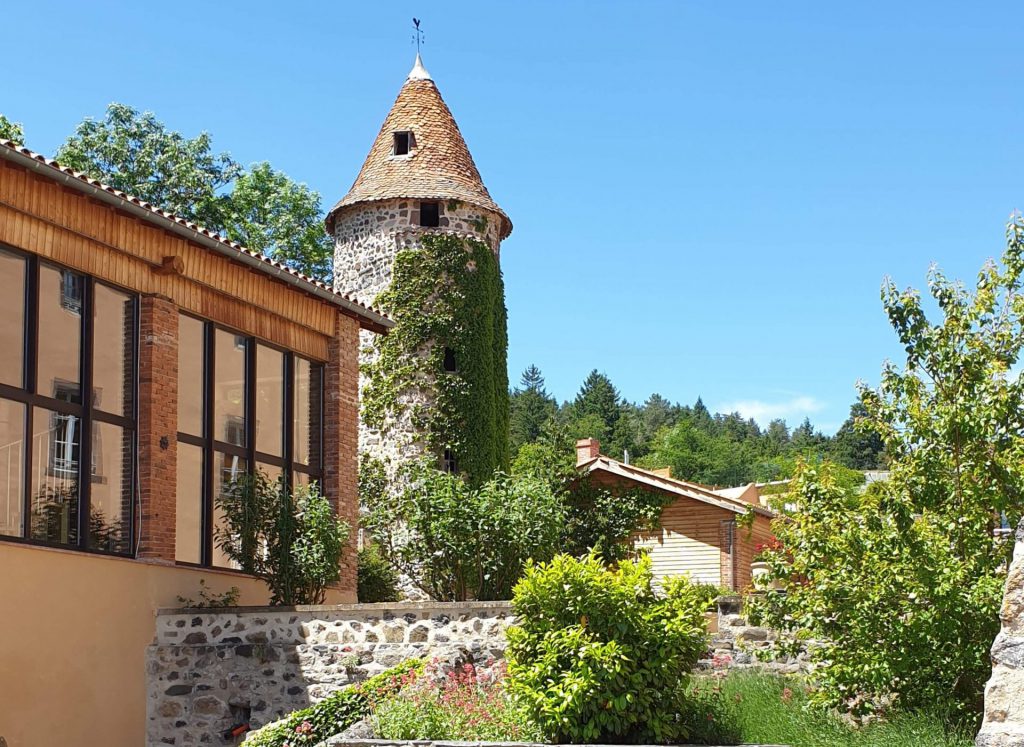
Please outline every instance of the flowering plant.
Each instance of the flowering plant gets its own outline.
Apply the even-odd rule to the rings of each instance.
[[[401,696],[380,704],[374,714],[374,728],[376,737],[386,739],[438,739],[464,741],[538,741],[542,737],[539,731],[528,719],[525,713],[511,698],[505,688],[505,665],[502,660],[480,668],[468,662],[450,668],[434,659],[414,683],[404,688]]]

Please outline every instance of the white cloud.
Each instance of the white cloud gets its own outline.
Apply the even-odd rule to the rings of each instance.
[[[812,396],[796,396],[787,400],[772,402],[768,402],[760,400],[743,400],[725,403],[715,408],[718,412],[728,413],[737,412],[748,418],[752,418],[762,426],[766,426],[771,420],[778,418],[785,419],[790,426],[798,425],[803,418],[821,411],[826,405]]]

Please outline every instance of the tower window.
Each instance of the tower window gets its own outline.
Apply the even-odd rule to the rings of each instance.
[[[454,352],[451,348],[446,346],[444,349],[443,366],[444,371],[448,373],[453,373],[457,372],[456,358]]]
[[[414,142],[412,133],[407,131],[393,133],[394,140],[393,155],[399,156],[409,154]]]
[[[420,202],[420,227],[439,227],[439,203],[435,202]]]
[[[454,474],[458,472],[458,467],[456,457],[453,449],[449,448],[444,449],[443,466],[443,471],[450,474]]]

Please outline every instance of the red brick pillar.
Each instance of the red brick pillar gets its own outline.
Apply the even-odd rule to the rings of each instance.
[[[354,319],[338,313],[333,340],[330,344],[329,359],[325,373],[324,426],[324,490],[339,516],[350,525],[350,541],[343,554],[341,578],[337,587],[349,601],[356,601],[357,550],[356,545],[359,518],[358,477],[359,361],[359,325]]]
[[[722,520],[720,524],[720,586],[737,592],[736,575],[737,565],[736,520]]]
[[[141,301],[139,361],[138,422],[138,460],[141,514],[138,527],[140,540],[138,557],[174,562],[175,555],[176,505],[176,460],[178,353],[178,309],[170,300],[159,296],[144,296]]]

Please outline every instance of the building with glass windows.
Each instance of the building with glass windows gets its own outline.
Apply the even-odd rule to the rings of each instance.
[[[315,481],[354,528],[357,518],[358,359],[360,331],[384,333],[392,323],[381,313],[206,230],[5,141],[0,141],[0,666],[0,734],[12,745],[81,743],[82,723],[105,744],[143,744],[145,719],[144,651],[152,639],[155,609],[180,606],[179,597],[196,598],[201,578],[215,594],[238,586],[242,604],[266,604],[264,584],[233,569],[212,539],[220,522],[215,497],[234,476],[258,469],[295,486]],[[342,581],[328,601],[355,601],[355,549],[345,556]]]

